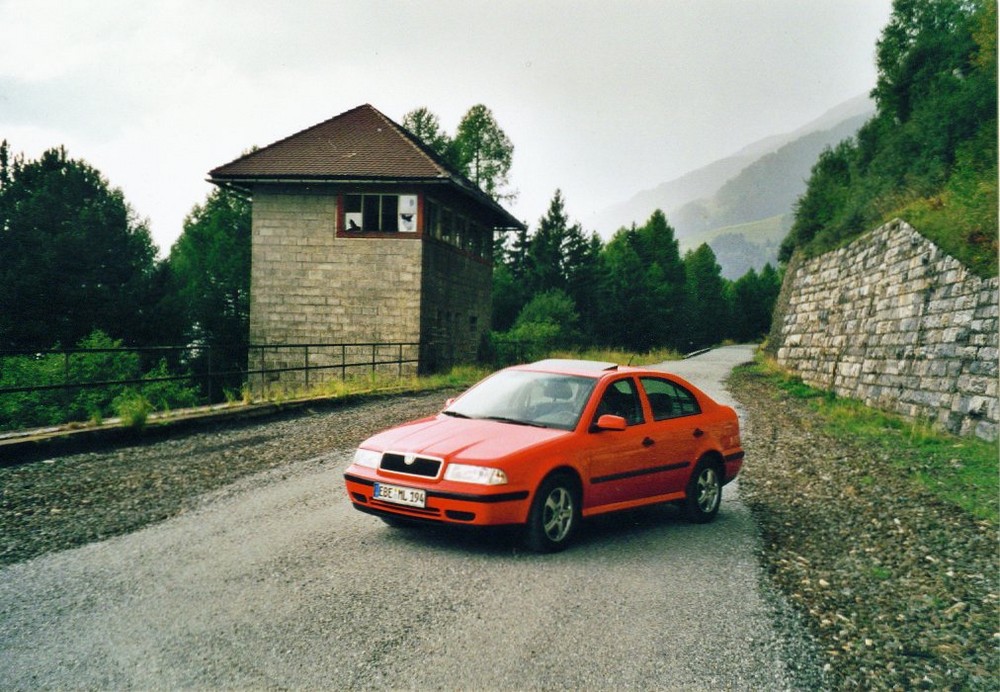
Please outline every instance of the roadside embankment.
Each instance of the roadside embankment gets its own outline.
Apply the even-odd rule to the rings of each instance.
[[[980,521],[900,477],[884,450],[862,445],[825,433],[823,421],[804,401],[786,395],[749,369],[735,371],[728,388],[745,409],[744,442],[747,454],[740,490],[761,527],[764,565],[777,587],[798,609],[817,640],[826,668],[826,678],[838,689],[995,689],[998,676],[998,615],[999,611],[997,527],[988,521]]]

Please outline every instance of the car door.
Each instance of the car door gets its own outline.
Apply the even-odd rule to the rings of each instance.
[[[646,436],[651,441],[646,448],[653,458],[652,464],[662,469],[660,476],[662,493],[674,493],[683,491],[698,454],[699,438],[705,433],[698,425],[700,419],[701,409],[694,395],[682,386],[666,377],[645,376],[640,378],[641,389],[649,407],[650,419]]]
[[[608,383],[604,391],[599,393],[600,399],[592,418],[588,441],[589,473],[586,481],[584,510],[628,501],[650,495],[650,455],[648,449],[648,427],[637,384],[632,377],[618,379]],[[600,417],[606,414],[621,416],[626,422],[625,430],[595,430],[594,426]]]

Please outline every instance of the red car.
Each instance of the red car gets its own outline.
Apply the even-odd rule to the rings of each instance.
[[[356,509],[379,516],[392,526],[426,522],[481,526],[524,525],[527,547],[542,553],[565,548],[582,518],[662,502],[679,502],[692,522],[711,522],[720,508],[722,486],[736,478],[744,460],[736,411],[715,401],[682,378],[657,370],[589,361],[547,360],[500,370],[450,402],[441,413],[378,433],[361,444],[345,474],[348,496]]]

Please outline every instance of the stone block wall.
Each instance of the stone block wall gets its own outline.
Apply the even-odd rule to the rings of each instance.
[[[258,185],[253,198],[250,339],[253,344],[291,344],[361,342],[416,342],[420,340],[421,270],[421,242],[415,238],[336,238],[337,198],[332,189]],[[302,350],[266,351],[267,367],[294,367],[303,365]],[[300,373],[281,377],[282,384],[293,384],[305,377]],[[328,358],[332,365],[338,355],[315,352],[309,358]],[[250,369],[260,366],[259,355],[251,351]],[[340,377],[340,370],[330,370],[328,377]]]
[[[916,420],[926,420],[947,431],[994,440],[998,433],[998,313],[998,278],[982,280],[903,221],[895,220],[858,239],[846,247],[809,260],[796,259],[789,265],[767,348],[781,364],[798,373],[807,383]]]
[[[443,242],[428,239],[424,244],[422,292],[423,300],[421,319],[423,333],[428,344],[423,364],[428,369],[432,370],[458,363],[475,362],[482,337],[490,328],[492,304],[492,268],[488,263]]]

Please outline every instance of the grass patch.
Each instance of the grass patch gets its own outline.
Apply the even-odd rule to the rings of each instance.
[[[265,395],[253,400],[278,403],[313,398],[329,398],[370,393],[417,392],[439,389],[466,389],[493,372],[490,367],[482,365],[458,365],[443,374],[400,376],[376,372],[318,383],[307,388],[270,385]],[[636,365],[646,365],[681,359],[680,353],[666,349],[657,349],[641,354],[612,349],[589,348],[583,349],[553,351],[538,358],[552,358],[581,359]],[[232,403],[252,403],[246,387],[240,400],[233,397]]]
[[[305,399],[334,398],[346,396],[380,393],[431,391],[437,389],[467,388],[492,372],[487,367],[472,365],[455,366],[447,372],[429,375],[413,375],[401,377],[377,372],[340,379],[333,379],[305,387],[269,386],[264,396],[254,400],[260,402],[271,402],[278,403]]]
[[[890,461],[891,471],[905,482],[917,484],[945,502],[955,505],[977,518],[997,524],[1000,519],[1000,472],[1000,444],[971,437],[959,437],[938,431],[925,421],[913,422],[898,416],[873,409],[855,400],[839,397],[830,392],[811,387],[783,370],[770,360],[759,358],[757,362],[742,369],[746,375],[766,378],[782,396],[803,400],[822,419],[827,433],[852,445],[879,449]]]

